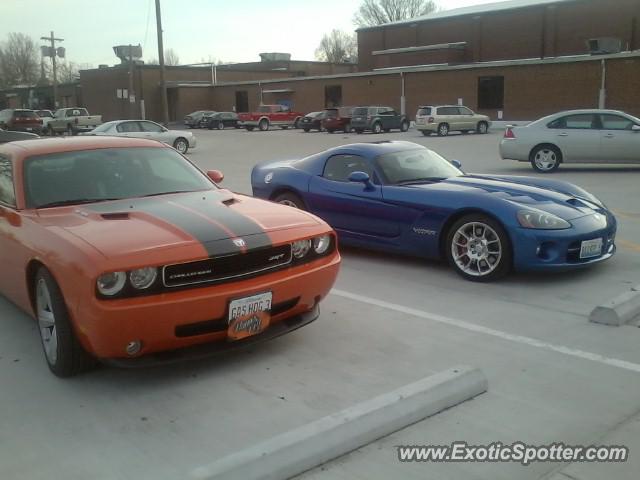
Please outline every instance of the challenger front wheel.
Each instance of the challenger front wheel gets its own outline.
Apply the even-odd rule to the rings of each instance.
[[[468,280],[480,282],[488,282],[502,277],[508,273],[511,267],[512,257],[510,241],[504,229],[500,223],[487,216],[479,214],[471,214],[463,217],[453,224],[447,236],[446,251],[449,262],[462,277]]]
[[[307,210],[303,200],[296,194],[291,192],[286,192],[276,196],[273,200],[274,202],[278,203],[302,210]]]
[[[82,347],[75,336],[64,299],[59,287],[54,278],[46,268],[41,267],[35,276],[33,288],[35,300],[35,310],[42,344],[46,360],[50,369],[58,377],[68,377],[90,369],[95,366],[96,362]]]

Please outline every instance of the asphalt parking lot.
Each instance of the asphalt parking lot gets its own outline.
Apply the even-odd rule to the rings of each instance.
[[[306,479],[535,479],[548,477],[566,465],[540,462],[530,466],[490,463],[399,463],[395,445],[446,444],[460,439],[472,444],[525,442],[531,444],[606,444],[618,430],[640,414],[640,328],[636,325],[609,327],[588,323],[588,314],[595,306],[640,283],[640,167],[562,166],[553,177],[577,183],[603,200],[619,217],[618,254],[610,261],[590,269],[557,274],[515,274],[493,285],[465,282],[443,263],[343,248],[343,266],[334,292],[325,300],[319,320],[301,330],[245,352],[157,369],[137,370],[103,369],[65,381],[48,373],[33,320],[0,297],[0,314],[4,329],[0,343],[0,479],[157,479],[188,478],[193,469],[267,438],[444,369],[465,364],[482,368],[489,380],[489,392],[301,476]],[[450,159],[460,160],[468,172],[536,175],[528,164],[499,160],[500,131],[484,135],[452,135],[446,138],[424,137],[417,131],[379,135],[304,133],[300,130],[260,132],[195,130],[199,146],[187,155],[201,168],[223,170],[227,189],[250,194],[250,169],[259,161],[300,157],[340,144],[398,138],[429,146]],[[593,466],[594,477],[573,475],[565,478],[635,478],[640,468],[637,452],[632,451],[629,463]]]

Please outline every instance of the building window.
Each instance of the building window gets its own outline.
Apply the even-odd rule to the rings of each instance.
[[[478,77],[478,109],[500,109],[504,108],[504,76],[495,76],[491,77]]]
[[[330,85],[325,87],[325,107],[327,108],[338,107],[342,105],[342,85]]]

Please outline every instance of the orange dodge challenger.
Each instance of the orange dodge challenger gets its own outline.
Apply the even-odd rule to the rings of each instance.
[[[67,377],[92,367],[98,360],[121,366],[145,365],[220,352],[281,335],[312,322],[319,316],[319,301],[328,294],[337,276],[340,261],[335,234],[325,222],[303,211],[240,195],[216,186],[223,178],[219,171],[202,172],[172,148],[152,140],[99,137],[17,141],[0,146],[0,293],[36,317],[47,363],[54,374]]]

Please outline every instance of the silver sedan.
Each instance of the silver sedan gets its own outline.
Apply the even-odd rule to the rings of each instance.
[[[153,139],[164,143],[173,147],[184,155],[191,148],[195,148],[196,144],[196,139],[192,132],[176,130],[170,130],[154,122],[147,120],[117,120],[104,123],[85,135],[114,136],[118,136]]]
[[[619,164],[640,163],[640,119],[620,111],[595,109],[567,111],[548,116],[522,127],[508,127],[500,144],[500,156],[505,159],[529,162],[536,171],[545,173],[555,171],[561,163],[596,163]]]

